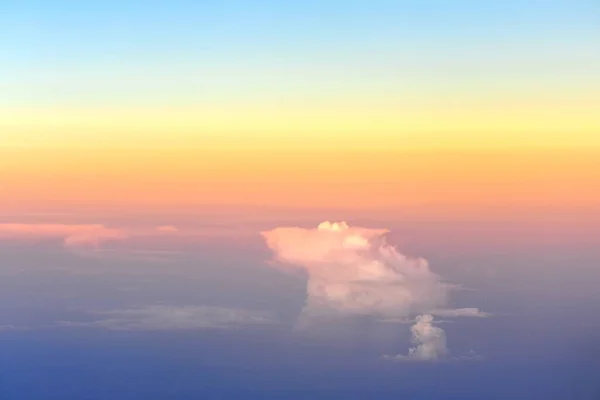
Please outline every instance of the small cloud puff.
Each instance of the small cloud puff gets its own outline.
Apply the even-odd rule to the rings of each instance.
[[[446,345],[446,336],[444,331],[440,328],[433,326],[433,316],[428,314],[417,317],[417,322],[411,327],[412,337],[412,341],[415,346],[409,349],[408,355],[383,356],[384,359],[399,361],[437,361],[445,358],[448,352]]]

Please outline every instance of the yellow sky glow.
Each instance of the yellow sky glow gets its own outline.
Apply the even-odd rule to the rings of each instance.
[[[6,109],[0,112],[0,147],[40,147],[65,148],[70,147],[155,148],[199,148],[216,147],[224,149],[281,148],[384,148],[389,149],[434,148],[563,147],[600,146],[600,102],[590,101],[560,104],[556,102],[520,103],[497,102],[415,105],[417,104],[371,107],[283,107],[250,106],[221,108],[161,109]]]

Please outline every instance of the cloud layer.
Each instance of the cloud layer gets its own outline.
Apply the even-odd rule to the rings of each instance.
[[[99,224],[42,224],[0,223],[0,240],[9,241],[17,241],[32,244],[48,241],[54,241],[61,244],[65,249],[79,254],[94,255],[108,255],[117,250],[125,256],[147,251],[151,253],[148,258],[154,258],[159,251],[172,250],[187,246],[191,243],[203,242],[207,239],[219,237],[224,237],[228,238],[246,236],[250,233],[247,228],[231,226],[216,226],[181,229],[171,225],[143,228],[119,227],[109,227]]]
[[[103,243],[109,241],[117,241],[129,239],[130,235],[125,230],[108,228],[102,225],[90,224],[76,224],[72,225],[60,224],[0,224],[0,239],[9,240],[21,240],[32,241],[54,239],[63,241],[64,246],[69,248],[92,247],[97,248]]]
[[[490,314],[482,311],[477,308],[462,308],[458,309],[444,309],[434,310],[429,313],[434,316],[447,317],[453,318],[458,317],[468,317],[485,318],[490,316]]]
[[[89,322],[62,322],[62,326],[103,328],[113,330],[185,330],[227,328],[252,325],[270,324],[275,321],[266,313],[258,311],[204,306],[187,306],[179,307],[159,305],[98,312],[94,313],[102,318]]]

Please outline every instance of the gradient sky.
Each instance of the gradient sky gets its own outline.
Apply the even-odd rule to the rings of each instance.
[[[33,1],[5,1],[0,7],[0,352],[0,399],[191,399],[204,398],[285,399],[354,398],[583,400],[597,398],[599,384],[600,180],[600,5],[599,1],[337,1]]]
[[[0,15],[2,53],[0,63],[2,145],[77,146],[261,146],[333,145],[413,147],[565,146],[600,145],[597,133],[600,126],[596,113],[600,99],[599,5],[593,1],[513,1],[491,2],[467,1],[325,1],[281,2],[269,1],[175,2],[93,1],[85,2],[8,2]]]
[[[22,2],[9,2],[1,12],[0,99],[0,174],[7,194],[0,201],[6,208],[37,211],[94,203],[131,208],[149,203],[171,208],[232,203],[289,207],[310,196],[311,207],[367,208],[447,203],[469,207],[491,203],[529,204],[550,199],[569,206],[595,204],[599,198],[597,164],[594,151],[600,144],[600,40],[597,3],[592,1],[488,2],[467,1],[281,2],[63,2]],[[82,191],[82,182],[93,180],[95,187]]]

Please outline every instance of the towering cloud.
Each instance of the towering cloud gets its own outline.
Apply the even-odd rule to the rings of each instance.
[[[338,316],[367,315],[383,319],[404,319],[422,314],[412,329],[415,346],[408,357],[421,360],[438,359],[446,354],[445,335],[441,328],[434,327],[432,313],[447,316],[486,316],[477,309],[446,310],[450,285],[445,284],[438,275],[430,270],[427,261],[421,258],[410,258],[402,254],[385,241],[387,230],[351,227],[344,222],[334,223],[328,221],[322,223],[315,229],[306,229],[295,227],[284,227],[261,233],[273,252],[275,261],[279,261],[284,269],[293,266],[305,270],[308,276],[306,304],[300,317],[301,321],[329,315]]]
[[[438,275],[430,271],[426,260],[418,258],[408,258],[386,243],[384,235],[388,230],[350,227],[345,222],[337,223],[324,222],[315,229],[289,228],[279,228],[263,233],[268,245],[274,252],[276,260],[302,268],[308,273],[307,300],[304,313],[318,315],[329,313],[352,315],[371,315],[385,318],[396,317],[400,318],[441,308],[447,303],[448,286],[443,283]]]

